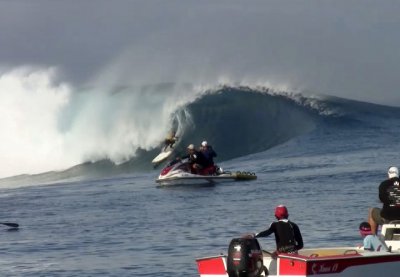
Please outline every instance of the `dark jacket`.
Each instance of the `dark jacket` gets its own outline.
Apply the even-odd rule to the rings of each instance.
[[[273,233],[275,234],[275,237],[277,249],[278,252],[287,253],[295,252],[303,248],[303,241],[301,233],[299,227],[294,223],[288,220],[281,220],[272,223],[268,229],[257,234],[255,237],[264,237],[268,236]]]
[[[379,200],[383,203],[383,207],[381,211],[381,215],[384,219],[391,220],[400,220],[400,179],[396,177],[389,179],[382,182],[379,187]]]
[[[208,161],[207,160],[202,152],[196,150],[193,154],[189,154],[181,158],[184,159],[189,159],[189,162],[192,164],[198,164],[202,166],[202,167],[206,167],[208,165]]]
[[[215,165],[214,164],[213,158],[218,156],[211,146],[207,146],[206,149],[205,149],[201,151],[203,154],[207,162],[207,166]]]

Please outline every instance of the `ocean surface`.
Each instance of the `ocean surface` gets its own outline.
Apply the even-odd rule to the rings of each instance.
[[[198,276],[195,259],[204,256],[226,253],[230,240],[245,233],[262,231],[274,220],[273,212],[276,205],[283,204],[288,207],[291,220],[299,224],[306,247],[329,246],[355,246],[362,242],[358,229],[359,222],[366,220],[369,207],[380,206],[378,198],[378,184],[385,179],[388,166],[400,166],[400,108],[383,106],[324,96],[313,97],[287,93],[273,93],[265,89],[253,89],[238,87],[224,87],[204,94],[172,113],[171,125],[179,131],[180,138],[176,154],[183,154],[187,143],[198,144],[206,138],[218,154],[216,161],[225,170],[255,172],[259,178],[253,181],[235,182],[204,186],[184,186],[158,187],[155,181],[162,167],[153,169],[150,161],[161,149],[155,145],[152,150],[139,150],[134,158],[118,166],[107,160],[81,164],[64,171],[12,177],[0,180],[0,217],[2,222],[17,222],[21,227],[17,230],[10,230],[0,224],[0,276]],[[274,249],[274,238],[260,238],[262,248]]]

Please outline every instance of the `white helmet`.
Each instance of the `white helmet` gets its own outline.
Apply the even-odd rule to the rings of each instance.
[[[392,166],[392,168],[391,166],[388,170],[388,177],[390,178],[399,177],[399,171],[397,167]]]
[[[204,147],[207,147],[207,141],[204,141],[200,144]]]
[[[190,144],[187,148],[187,149],[192,150],[196,149],[195,148],[193,144]]]

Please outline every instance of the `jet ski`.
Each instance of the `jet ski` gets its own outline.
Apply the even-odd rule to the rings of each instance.
[[[257,179],[256,173],[246,172],[242,172],[238,171],[234,172],[226,171],[219,167],[214,165],[203,169],[198,172],[193,172],[193,169],[192,169],[188,159],[182,160],[176,160],[171,162],[164,168],[162,170],[155,182],[161,185],[185,185],[208,184],[212,184],[227,181],[237,181],[252,180]]]

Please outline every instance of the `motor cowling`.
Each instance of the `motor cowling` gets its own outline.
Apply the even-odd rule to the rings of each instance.
[[[230,243],[228,251],[227,268],[227,272],[230,277],[256,277],[261,276],[263,269],[263,261],[262,252],[257,239],[253,238],[234,238]]]

